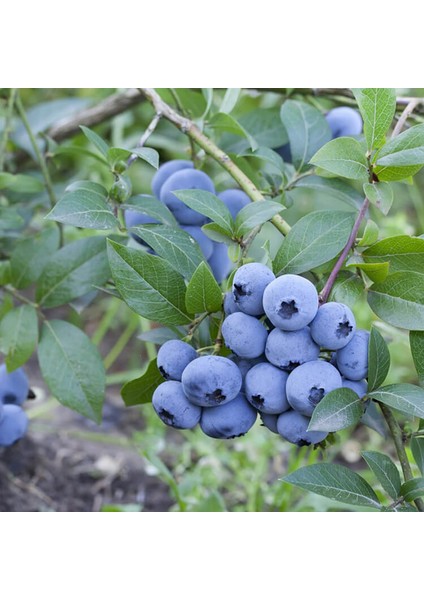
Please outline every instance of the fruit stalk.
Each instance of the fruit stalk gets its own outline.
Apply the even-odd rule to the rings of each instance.
[[[152,104],[157,112],[176,126],[206,152],[210,156],[220,164],[233,178],[252,201],[263,201],[264,197],[249,178],[244,174],[225,152],[224,152],[212,141],[189,119],[180,115],[161,99],[158,93],[153,88],[139,88],[140,93]],[[273,224],[284,236],[290,231],[290,226],[279,214],[270,219]]]

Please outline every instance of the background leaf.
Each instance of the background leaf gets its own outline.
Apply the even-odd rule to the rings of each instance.
[[[17,244],[11,256],[10,266],[11,280],[12,284],[18,289],[22,289],[27,287],[32,283],[38,280],[46,265],[51,258],[52,254],[59,248],[59,228],[55,225],[44,229],[41,233],[22,240]]]
[[[386,280],[382,283],[374,284],[368,293],[368,301],[371,308],[380,318],[392,325],[406,329],[424,331],[424,275],[410,272],[399,272],[388,276]]]
[[[356,99],[364,122],[364,133],[368,148],[370,151],[381,147],[385,142],[385,136],[390,127],[393,120],[396,108],[396,93],[395,89],[383,88],[358,88],[353,90]]]
[[[413,437],[411,441],[411,450],[415,461],[422,474],[424,475],[424,438]]]
[[[371,329],[368,348],[368,392],[378,388],[384,381],[388,373],[390,366],[390,354],[386,343],[384,339],[376,328],[372,327]]]
[[[383,488],[393,500],[397,500],[400,495],[401,485],[401,481],[398,469],[391,459],[387,456],[379,452],[369,451],[371,452],[362,452],[362,455],[370,468],[373,472],[381,484]]]
[[[385,386],[374,391],[369,395],[374,399],[409,416],[424,418],[424,390],[417,386],[410,384],[404,383],[402,384],[396,384]]]
[[[222,306],[222,292],[220,288],[207,265],[203,261],[197,268],[190,281],[187,287],[186,294],[186,302],[187,310],[193,313],[201,313],[205,312],[212,313],[220,310]]]
[[[410,331],[410,345],[413,359],[414,363],[419,379],[421,385],[424,385],[424,331]]]
[[[144,373],[140,377],[125,384],[121,390],[121,395],[127,407],[132,406],[149,403],[152,401],[152,397],[155,390],[159,385],[165,381],[157,366],[156,358],[151,360]]]
[[[12,371],[24,365],[31,356],[35,348],[38,338],[38,323],[36,310],[32,306],[26,305],[21,305],[20,307],[10,310],[0,322],[0,349],[6,356],[5,361],[8,371]]]

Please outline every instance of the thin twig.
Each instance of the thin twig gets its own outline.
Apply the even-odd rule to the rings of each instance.
[[[7,105],[3,131],[2,137],[0,141],[0,172],[3,171],[5,160],[8,139],[11,132],[11,128],[13,112],[15,102],[17,93],[17,88],[12,88],[10,91],[9,97]]]
[[[392,133],[391,138],[396,137],[403,129],[405,125],[407,120],[411,115],[416,108],[424,100],[419,98],[412,98],[405,108],[400,116],[398,121]]]
[[[136,146],[136,148],[142,148],[150,136],[155,130],[162,116],[160,113],[156,113],[149,125],[144,132]],[[138,155],[132,153],[127,162],[128,167],[137,159]]]
[[[369,200],[365,198],[359,212],[348,240],[344,248],[330,274],[326,283],[319,296],[321,304],[326,302],[339,272],[343,266],[346,258],[353,246],[360,226],[369,206]]]
[[[180,115],[161,99],[158,93],[153,88],[140,88],[140,91],[154,107],[156,111],[161,113],[163,117],[171,122],[187,135],[210,156],[220,164],[233,178],[246,193],[252,201],[263,201],[264,197],[254,184],[234,162],[230,158],[227,154],[220,149],[217,145],[201,132],[197,126],[189,119]],[[280,215],[276,215],[270,220],[274,225],[284,236],[290,231],[290,226]]]

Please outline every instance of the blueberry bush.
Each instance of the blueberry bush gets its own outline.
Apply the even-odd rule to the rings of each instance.
[[[161,89],[139,88],[93,97],[93,89],[53,100],[40,91],[34,104],[27,90],[1,89],[0,138],[0,350],[4,357],[0,370],[0,446],[9,447],[23,437],[29,427],[23,400],[34,395],[23,369],[35,352],[46,387],[61,404],[96,422],[101,422],[108,371],[140,324],[145,356],[138,359],[137,372],[122,386],[121,395],[126,406],[148,405],[160,425],[182,430],[189,445],[198,431],[216,441],[248,437],[260,423],[266,432],[291,444],[289,470],[282,480],[291,494],[312,493],[367,511],[424,511],[424,221],[422,168],[424,164],[424,101],[417,96],[406,97],[392,89]],[[368,468],[363,474],[325,456],[360,428],[368,428],[382,438],[376,449],[361,452]],[[97,348],[106,328],[121,310],[128,316],[128,325],[115,348],[104,358]],[[109,307],[95,332],[88,334],[82,316],[89,307],[105,307]],[[166,468],[151,451],[150,458],[169,483],[182,510],[186,504]],[[401,352],[389,351],[389,344],[402,340]],[[407,357],[407,376],[396,365]]]

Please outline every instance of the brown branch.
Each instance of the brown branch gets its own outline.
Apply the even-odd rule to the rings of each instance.
[[[419,104],[423,102],[423,99],[417,98],[412,98],[407,105],[400,116],[391,136],[393,138],[397,136],[401,132],[405,125],[408,119]]]
[[[157,92],[151,88],[140,88],[141,94],[154,106],[155,110],[172,123],[192,140],[210,156],[218,162],[233,178],[246,193],[252,201],[263,201],[264,197],[254,184],[230,158],[226,153],[221,150],[218,146],[200,131],[200,129],[189,119],[180,115],[176,111],[163,101]],[[274,225],[282,234],[286,235],[291,230],[289,225],[281,216],[277,215],[270,220]]]

